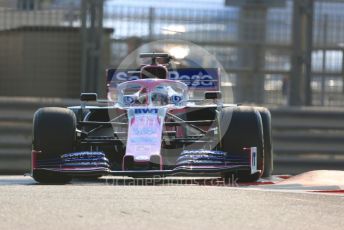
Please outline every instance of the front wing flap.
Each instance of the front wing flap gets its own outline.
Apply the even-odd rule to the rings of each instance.
[[[120,176],[140,177],[163,176],[188,175],[200,175],[229,173],[233,173],[239,171],[247,171],[251,168],[247,166],[238,165],[236,166],[212,167],[190,167],[186,166],[178,167],[174,169],[170,170],[133,170],[117,171],[113,171],[107,168],[101,167],[77,168],[42,168],[34,169],[44,172],[56,172],[73,176],[85,176],[99,174],[105,175]]]

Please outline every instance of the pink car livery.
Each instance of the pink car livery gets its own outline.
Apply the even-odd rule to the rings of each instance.
[[[273,163],[270,122],[271,116],[267,108],[223,103],[220,90],[220,77],[218,68],[192,68],[170,69],[170,63],[174,60],[169,54],[149,53],[140,56],[151,60],[150,64],[141,66],[134,70],[111,69],[107,70],[108,101],[97,100],[97,95],[93,93],[81,93],[81,105],[65,108],[42,108],[35,113],[33,126],[32,175],[35,180],[41,183],[68,183],[73,177],[87,176],[118,175],[136,177],[187,175],[205,175],[222,177],[226,179],[235,177],[242,181],[255,181],[272,173]],[[96,102],[100,105],[88,105]],[[167,60],[164,64],[159,59]]]

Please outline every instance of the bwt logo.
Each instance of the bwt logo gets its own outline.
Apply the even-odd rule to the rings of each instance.
[[[143,108],[141,109],[135,109],[134,113],[137,114],[156,114],[158,113],[158,109],[151,109],[147,108]]]

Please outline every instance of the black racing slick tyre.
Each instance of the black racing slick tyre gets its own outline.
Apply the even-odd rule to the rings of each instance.
[[[33,121],[33,149],[41,152],[40,157],[42,159],[58,158],[62,155],[68,153],[73,152],[76,139],[76,118],[74,113],[70,110],[65,108],[48,107],[46,108],[41,108],[35,113]],[[40,183],[68,183],[71,179],[70,177],[54,172],[46,172],[38,169],[38,170],[33,169],[32,175],[35,180]]]
[[[257,169],[263,172],[264,151],[263,132],[263,128],[262,119],[258,111],[252,107],[244,106],[240,106],[236,107],[227,107],[222,109],[220,116],[219,123],[222,137],[220,143],[220,150],[229,153],[243,153],[243,149],[249,147],[257,147]],[[235,175],[239,182],[252,182],[256,181],[260,178],[262,173],[257,172],[253,174],[249,171],[239,171],[235,173]],[[224,179],[233,178],[233,173],[229,174],[223,174]]]
[[[272,144],[271,123],[271,116],[270,112],[267,108],[261,107],[256,107],[255,109],[259,112],[262,119],[263,128],[264,140],[264,171],[262,177],[271,177],[273,170],[273,148]]]

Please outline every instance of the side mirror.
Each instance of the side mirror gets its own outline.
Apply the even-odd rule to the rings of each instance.
[[[95,101],[97,101],[97,93],[81,93],[80,100],[84,102]]]
[[[205,92],[205,99],[213,99],[213,100],[217,99],[221,99],[222,97],[222,95],[220,91],[207,91],[209,92]]]

